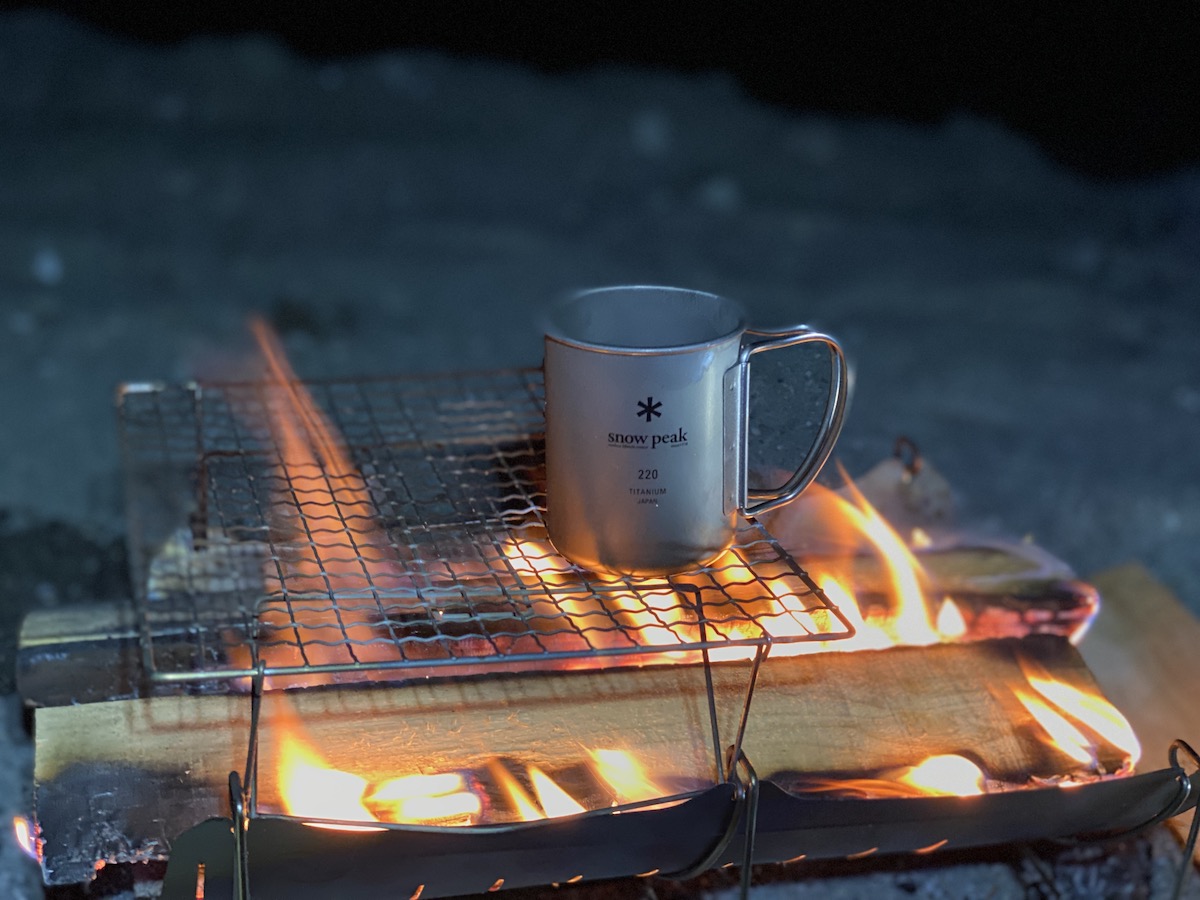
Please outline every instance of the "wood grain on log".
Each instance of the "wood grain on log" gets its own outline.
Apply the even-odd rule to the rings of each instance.
[[[490,758],[505,757],[553,771],[580,765],[589,747],[632,749],[651,771],[678,785],[713,777],[713,753],[702,670],[697,667],[659,667],[431,681],[355,690],[309,690],[288,693],[288,702],[302,721],[308,740],[332,766],[375,782],[403,774],[485,766]],[[769,659],[761,672],[744,747],[761,775],[786,781],[791,773],[861,776],[916,763],[933,754],[962,752],[978,762],[992,779],[1020,783],[1032,776],[1055,777],[1078,767],[1044,742],[1042,732],[1015,697],[1011,687],[1023,685],[1020,657],[1033,658],[1058,679],[1087,690],[1096,688],[1083,661],[1070,643],[1051,635],[1026,639]],[[170,809],[129,813],[113,847],[126,856],[162,855],[173,836],[208,816],[226,813],[227,773],[244,768],[250,721],[249,697],[184,695],[41,709],[36,712],[36,773],[39,821],[85,821],[98,794],[114,808],[144,806],[147,796],[171,797]],[[259,802],[261,809],[280,809],[273,761],[279,738],[281,694],[266,695],[260,737]],[[716,666],[715,680],[725,742],[730,741],[746,683],[746,665]],[[117,769],[135,776],[95,785],[95,771]],[[1105,747],[1100,761],[1110,772],[1120,766],[1121,753]],[[88,773],[88,792],[56,790]],[[47,852],[78,852],[65,844]]]

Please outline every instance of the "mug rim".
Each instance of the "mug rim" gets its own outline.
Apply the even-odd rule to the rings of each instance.
[[[744,333],[747,328],[746,314],[741,304],[727,297],[710,292],[673,286],[646,284],[633,284],[597,287],[575,292],[554,303],[545,317],[544,335],[547,340],[580,349],[603,353],[638,356],[655,356],[687,353],[724,344]],[[715,300],[735,317],[735,326],[707,340],[653,347],[624,345],[592,341],[570,335],[556,322],[555,315],[586,298],[600,294],[612,294],[618,292],[626,294],[640,292],[671,293]]]

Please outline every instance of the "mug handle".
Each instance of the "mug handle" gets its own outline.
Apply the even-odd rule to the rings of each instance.
[[[841,431],[845,416],[848,378],[846,359],[840,344],[831,336],[803,326],[773,331],[748,329],[743,339],[738,360],[738,369],[743,373],[741,379],[740,414],[742,459],[739,465],[739,508],[744,515],[753,516],[781,506],[796,498],[818,474],[830,455]],[[830,394],[827,400],[823,419],[812,447],[804,459],[782,487],[772,490],[751,490],[748,486],[749,363],[752,356],[759,353],[812,342],[825,343],[831,354]]]

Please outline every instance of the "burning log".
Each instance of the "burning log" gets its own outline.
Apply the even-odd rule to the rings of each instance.
[[[1009,787],[1127,770],[1130,754],[1088,728],[1088,762],[1069,757],[1022,702],[1017,689],[1033,694],[1027,673],[1031,663],[1059,683],[1089,694],[1099,693],[1078,653],[1062,638],[1039,636],[1026,639],[768,660],[760,673],[744,747],[762,777],[794,789],[818,779],[876,778],[942,754],[966,755],[983,769],[990,787]],[[703,676],[696,666],[596,672],[550,672],[479,679],[446,679],[395,687],[290,692],[288,698],[325,765],[358,778],[358,790],[403,776],[466,771],[494,774],[501,757],[551,773],[577,769],[598,747],[632,750],[665,795],[713,782],[715,771]],[[44,849],[49,883],[67,883],[99,860],[162,858],[180,832],[208,817],[228,815],[227,776],[245,766],[251,704],[245,696],[175,696],[42,709],[36,715],[38,821],[49,839]],[[288,715],[279,713],[280,694],[266,695],[260,729],[258,807],[283,811],[283,777],[275,765],[287,740]],[[719,709],[737,710],[745,687],[745,666],[727,665],[713,669]],[[103,795],[116,825],[85,837],[75,823],[93,820],[95,797]],[[732,740],[733,721],[723,721],[723,736]],[[517,816],[511,809],[494,817]]]
[[[977,538],[955,531],[945,532],[945,508],[937,502],[933,519],[941,530],[928,531],[919,523],[931,520],[924,493],[915,489],[922,479],[935,481],[934,495],[941,498],[941,483],[926,465],[915,478],[897,460],[887,460],[856,481],[849,480],[839,492],[815,484],[798,500],[769,514],[763,521],[770,531],[819,581],[828,576],[852,588],[853,600],[865,622],[892,617],[898,603],[925,607],[932,620],[950,605],[957,625],[953,639],[974,640],[1050,632],[1078,640],[1099,608],[1099,597],[1092,587],[1076,579],[1070,568],[1032,543]],[[881,509],[889,509],[896,520],[882,516]]]
[[[1017,637],[1032,633],[1058,634],[1077,641],[1098,611],[1100,599],[1094,587],[1074,577],[1070,570],[1034,545],[981,540],[959,537],[954,543],[917,550],[914,554],[924,573],[931,604],[940,610],[949,601],[963,620],[959,640]],[[865,619],[885,617],[893,606],[886,564],[874,556],[858,555],[849,562],[849,581],[856,586],[855,597]],[[830,566],[820,556],[806,558],[805,564],[817,573]],[[847,566],[846,560],[838,559],[834,565]]]

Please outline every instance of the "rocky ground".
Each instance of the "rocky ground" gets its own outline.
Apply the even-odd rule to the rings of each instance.
[[[1132,558],[1143,562],[1200,614],[1200,471],[1200,171],[1186,170],[1142,182],[1098,183],[1051,163],[1026,140],[986,121],[963,117],[925,128],[884,121],[796,116],[746,99],[728,77],[607,69],[551,77],[512,66],[420,53],[395,53],[320,63],[299,59],[265,38],[199,38],[161,49],[129,44],[40,13],[0,16],[0,582],[0,692],[10,693],[15,626],[26,610],[127,594],[113,392],[117,382],[228,374],[248,350],[247,316],[262,312],[281,330],[298,371],[311,377],[533,365],[540,361],[539,313],[547,301],[572,288],[614,283],[670,283],[721,292],[744,301],[759,324],[806,320],[840,335],[855,365],[855,396],[839,455],[854,472],[888,454],[898,433],[912,437],[958,490],[962,518],[974,527],[1028,535],[1084,573]],[[992,862],[907,871],[838,872],[818,887],[761,889],[794,896],[1099,896],[1081,883],[1038,894],[1005,881],[1021,864]],[[5,812],[28,782],[30,751],[10,695],[0,759]],[[1160,862],[1097,875],[1115,896],[1157,896],[1169,847],[1158,840],[1131,851]],[[35,897],[34,873],[0,841],[0,896]],[[783,410],[767,430],[782,447],[803,413]]]

